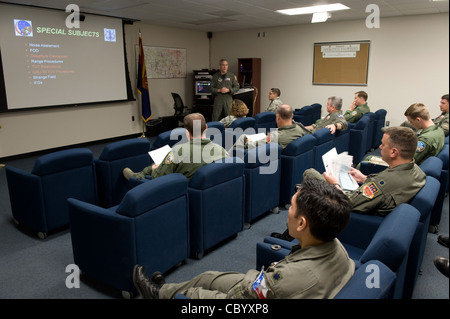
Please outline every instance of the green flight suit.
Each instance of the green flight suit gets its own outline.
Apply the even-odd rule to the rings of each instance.
[[[449,113],[443,112],[442,114],[433,120],[433,121],[436,125],[441,127],[444,132],[444,136],[448,136],[449,130]]]
[[[363,214],[376,215],[384,217],[400,204],[409,202],[425,184],[426,179],[426,175],[414,161],[407,163],[398,165],[393,168],[388,168],[379,173],[368,175],[366,180],[358,189],[346,193],[352,204],[353,210]],[[307,169],[303,175],[303,179],[312,178],[324,179],[323,175],[313,169]]]
[[[155,169],[153,171],[151,166],[146,167],[142,171],[138,173],[137,179],[145,178],[145,175],[151,175],[152,179],[172,173],[180,173],[190,179],[200,167],[227,156],[225,149],[208,139],[199,139],[192,139],[188,142],[174,146],[170,152],[166,156],[160,165]]]
[[[269,105],[265,111],[266,112],[271,112],[276,113],[277,109],[277,108],[283,104],[282,100],[278,97],[275,98],[275,99],[271,101]]]
[[[159,299],[171,299],[177,294],[183,294],[192,299],[319,299],[334,298],[354,274],[355,265],[338,239],[323,244],[301,248],[297,245],[293,247],[289,255],[279,262],[271,264],[266,270],[260,271],[252,269],[246,273],[207,271],[186,282],[164,284],[159,291]]]
[[[233,95],[239,90],[239,84],[236,77],[234,73],[228,71],[226,74],[222,75],[220,71],[213,75],[211,82],[211,92],[214,96],[214,102],[212,116],[212,121],[217,121],[221,118],[222,110],[225,114],[225,116],[228,116],[230,112],[230,107],[233,99]],[[230,91],[227,93],[220,93],[217,91],[223,87],[227,87]]]
[[[343,115],[342,116],[342,111],[336,111],[338,112],[331,113],[324,117],[325,118],[318,119],[313,125],[312,123],[313,128],[312,131],[313,133],[320,129],[324,128],[328,125],[335,124],[341,124],[342,128],[341,130],[345,130],[348,128],[348,124]]]
[[[437,125],[431,125],[431,126],[423,130],[418,137],[418,142],[414,158],[417,165],[421,165],[428,157],[433,156],[437,156],[442,149],[444,145],[445,137],[443,130]]]
[[[353,111],[349,110],[347,110],[344,114],[344,116],[347,122],[354,123],[358,121],[363,115],[371,111],[369,107],[366,102],[366,104],[356,106],[354,110]]]

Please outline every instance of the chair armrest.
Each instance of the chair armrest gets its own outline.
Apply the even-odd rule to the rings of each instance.
[[[20,169],[10,166],[6,166],[6,174],[10,200],[13,217],[21,224],[32,229],[39,231],[46,231],[47,228],[45,222],[45,206],[43,196],[43,192],[40,177]]]

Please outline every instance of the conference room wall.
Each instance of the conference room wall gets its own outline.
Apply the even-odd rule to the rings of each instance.
[[[212,61],[227,57],[230,62],[230,70],[237,72],[237,58],[257,57],[262,59],[261,111],[268,106],[268,92],[273,86],[281,89],[281,99],[286,103],[298,108],[311,103],[318,102],[325,106],[328,97],[334,95],[342,97],[344,102],[343,108],[347,109],[354,97],[354,92],[361,90],[367,91],[369,96],[368,103],[373,111],[384,107],[388,111],[386,120],[390,121],[390,125],[397,125],[405,120],[403,113],[412,103],[421,102],[428,106],[433,117],[440,114],[439,105],[440,97],[448,92],[449,84],[449,14],[433,14],[427,15],[381,18],[379,30],[366,28],[365,20],[334,22],[332,18],[325,23],[297,25],[235,32],[225,32],[214,34],[212,41]],[[354,41],[371,40],[367,86],[356,86],[312,85],[313,63],[313,45],[317,42]],[[323,106],[321,115],[325,115],[326,110]]]
[[[87,106],[40,109],[6,113],[0,113],[0,158],[2,158],[88,142],[142,133],[143,123],[141,119],[141,113],[138,101],[129,102],[95,104]],[[138,44],[138,34],[141,30],[144,45],[187,49],[187,77],[174,79],[149,79],[149,86],[153,118],[174,115],[173,100],[169,92],[178,92],[183,98],[186,104],[192,104],[193,94],[193,69],[209,68],[209,40],[204,32],[147,25],[139,23],[131,25],[126,25],[125,34],[130,78],[134,97],[137,98],[136,87],[136,48]],[[71,92],[68,87],[68,94],[84,94],[81,92]]]

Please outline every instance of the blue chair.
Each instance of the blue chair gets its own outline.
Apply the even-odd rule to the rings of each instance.
[[[292,195],[294,194],[294,185],[302,182],[303,178],[303,173],[305,170],[314,166],[314,147],[316,144],[316,138],[311,134],[307,134],[289,143],[281,153],[281,174],[280,197],[280,204],[284,205],[285,204],[290,203]]]
[[[71,237],[74,262],[84,274],[122,292],[124,298],[136,293],[132,278],[133,267],[137,264],[143,265],[150,274],[156,271],[167,272],[189,256],[188,181],[186,177],[175,172],[143,183],[127,192],[119,205],[107,209],[78,200],[70,198],[68,204],[70,215]]]
[[[325,169],[322,158],[322,156],[332,149],[333,149],[334,145],[334,136],[328,128],[322,128],[313,133],[313,135],[316,139],[316,143],[314,147],[314,168],[320,173],[324,173]]]
[[[293,112],[294,114],[294,118],[293,116],[294,121],[301,123],[306,126],[305,122],[305,118],[308,122],[308,119],[306,119],[306,115],[307,111],[312,107],[309,106],[303,106],[303,107],[296,109],[295,108]]]
[[[248,134],[254,134],[256,133],[254,128],[255,124],[255,119],[252,117],[245,117],[243,118],[239,118],[233,121],[228,128],[225,129],[224,136],[224,142],[223,147],[228,150],[235,144],[237,140],[243,133]]]
[[[306,126],[313,124],[315,122],[314,119],[314,113],[315,111],[313,106],[309,105],[308,105],[303,108],[304,110],[304,117],[303,122],[300,122]]]
[[[443,165],[442,166],[442,170],[438,179],[440,183],[440,187],[437,199],[431,213],[430,224],[431,232],[438,232],[438,226],[440,223],[442,213],[443,205],[444,200],[447,192],[448,192],[449,178],[449,146],[447,143],[436,157],[442,160]]]
[[[188,141],[187,135],[186,134],[186,130],[183,128],[179,127],[159,134],[156,138],[152,144],[150,149],[151,151],[162,147],[166,145],[168,145],[171,147],[178,143],[184,143]]]
[[[193,256],[198,259],[202,258],[205,251],[228,238],[235,235],[243,229],[244,221],[245,186],[244,163],[240,158],[226,158],[221,160],[208,164],[198,169],[189,182],[188,192],[189,196],[190,251]]]
[[[130,188],[128,182],[123,176],[122,172],[125,167],[129,167],[132,171],[140,171],[145,167],[149,166],[152,161],[148,153],[150,149],[150,142],[144,138],[134,138],[111,143],[104,148],[98,159],[95,160],[98,188],[99,205],[106,208],[119,204],[125,194]]]
[[[354,126],[350,129],[349,146],[348,153],[353,156],[353,164],[356,166],[364,157],[368,148],[369,143],[368,140],[368,134],[370,127],[371,123],[371,119],[370,115],[364,114]]]
[[[256,133],[262,132],[263,131],[263,129],[266,134],[270,132],[270,129],[275,129],[277,128],[276,119],[276,114],[272,112],[263,112],[258,114],[257,113],[254,117],[255,121],[254,129],[255,128]]]
[[[10,166],[6,166],[6,175],[13,218],[16,223],[37,234],[39,238],[45,239],[48,233],[59,230],[69,225],[69,213],[67,205],[67,198],[73,197],[93,204],[97,203],[97,185],[93,153],[87,148],[75,148],[55,152],[39,157],[34,164],[33,169],[29,172]]]
[[[379,109],[374,113],[373,134],[372,144],[372,148],[376,149],[380,146],[383,134],[384,133],[380,130],[385,126],[385,120],[387,113],[388,112],[384,109]]]
[[[221,122],[217,121],[212,121],[214,122],[207,122],[206,125],[207,123],[206,137],[208,138],[215,143],[220,145],[223,146],[224,134],[225,127],[224,126]]]
[[[424,252],[427,240],[427,236],[430,223],[431,212],[439,192],[440,184],[438,180],[431,176],[426,176],[426,183],[422,188],[410,202],[409,204],[417,209],[420,213],[420,218],[419,223],[414,235],[409,254],[405,282],[404,298],[408,299],[412,297],[412,294],[420,269],[423,260]]]
[[[244,155],[243,159],[245,163],[245,209],[244,222],[249,224],[258,217],[270,210],[274,209],[278,211],[280,189],[281,163],[280,157],[282,151],[281,146],[275,143],[269,143],[250,150],[244,150]]]
[[[348,299],[346,300],[355,299],[390,299],[392,295],[392,291],[396,280],[396,274],[389,269],[388,267],[378,260],[372,260],[367,262],[362,266],[357,269],[352,277],[349,281],[333,299]],[[367,287],[367,279],[373,272],[374,280],[373,286]]]
[[[438,180],[439,180],[442,170],[443,164],[442,160],[437,157],[433,156],[430,156],[424,161],[420,165],[421,170],[428,176],[431,176]]]
[[[319,119],[321,118],[321,113],[322,105],[319,103],[313,103],[312,105],[311,103],[312,113],[312,120],[311,118],[312,123],[314,123]]]
[[[345,152],[348,152],[350,139],[350,130],[347,126],[347,129],[343,130],[337,130],[334,134],[334,147],[335,147],[338,154]]]
[[[399,205],[389,214],[385,217],[366,215],[352,212],[350,220],[347,226],[338,237],[346,249],[350,257],[354,260],[357,269],[371,260],[379,260],[397,274],[397,280],[392,298],[402,298],[403,294],[403,288],[405,284],[406,268],[411,244],[414,234],[419,222],[420,212],[409,204],[404,203]],[[271,237],[267,237],[263,240],[265,245],[261,244],[257,250],[257,267],[266,266],[281,256],[287,254],[293,246],[298,244],[297,240],[289,242]],[[283,248],[273,253],[272,245],[278,245]]]

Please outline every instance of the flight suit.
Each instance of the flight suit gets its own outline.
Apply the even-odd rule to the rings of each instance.
[[[276,113],[278,107],[283,104],[283,103],[279,97],[276,97],[275,99],[271,101],[269,105],[265,111],[267,112],[271,112]]]
[[[175,284],[164,284],[159,291],[159,299],[170,299],[177,294],[183,294],[192,299],[271,299],[275,298],[290,299],[315,299],[334,298],[354,274],[355,264],[337,238],[321,245],[304,247],[294,246],[289,254],[282,260],[269,266],[266,270],[259,271],[255,270],[250,270],[245,274],[233,272],[224,272],[210,271],[203,273],[188,281]]]
[[[352,204],[353,210],[363,214],[385,216],[401,203],[409,202],[425,184],[426,176],[424,172],[413,161],[408,163],[398,165],[393,168],[388,168],[379,173],[368,175],[366,180],[358,189],[346,193]],[[307,169],[303,175],[303,179],[312,178],[324,179],[323,175],[313,169]]]
[[[335,124],[341,124],[342,127],[341,130],[345,130],[348,128],[348,124],[343,115],[342,116],[342,111],[338,111],[333,113],[329,113],[328,115],[323,118],[319,119],[313,124],[312,123],[313,129],[312,131],[313,133],[320,129],[324,128],[328,125]]]
[[[220,120],[220,121],[224,126],[224,128],[228,128],[234,120],[235,120],[239,117],[237,117],[233,115],[229,115],[227,116]]]
[[[344,116],[347,122],[354,123],[358,121],[363,115],[371,111],[369,107],[366,102],[366,104],[356,106],[354,110],[353,111],[349,110],[347,110],[344,114]]]
[[[227,156],[225,149],[208,139],[199,139],[195,138],[183,144],[175,145],[172,149],[166,156],[162,163],[157,167],[153,171],[151,165],[139,172],[137,178],[145,178],[145,175],[151,175],[152,179],[172,173],[180,173],[190,179],[200,167]]]
[[[213,75],[211,82],[211,93],[215,96],[214,101],[212,116],[212,121],[219,121],[219,120],[223,111],[227,117],[230,111],[230,107],[233,99],[233,95],[239,90],[239,84],[236,77],[234,73],[228,71],[226,74],[222,75],[220,71]],[[217,91],[223,87],[225,87],[231,90],[227,93],[220,93]]]
[[[442,149],[444,145],[445,137],[443,130],[437,125],[431,125],[431,126],[423,130],[418,137],[418,142],[414,158],[417,165],[421,165],[428,157],[433,156],[437,156]]]
[[[433,120],[433,121],[436,125],[441,127],[444,132],[444,135],[447,136],[449,132],[449,113],[443,112],[442,114]]]

